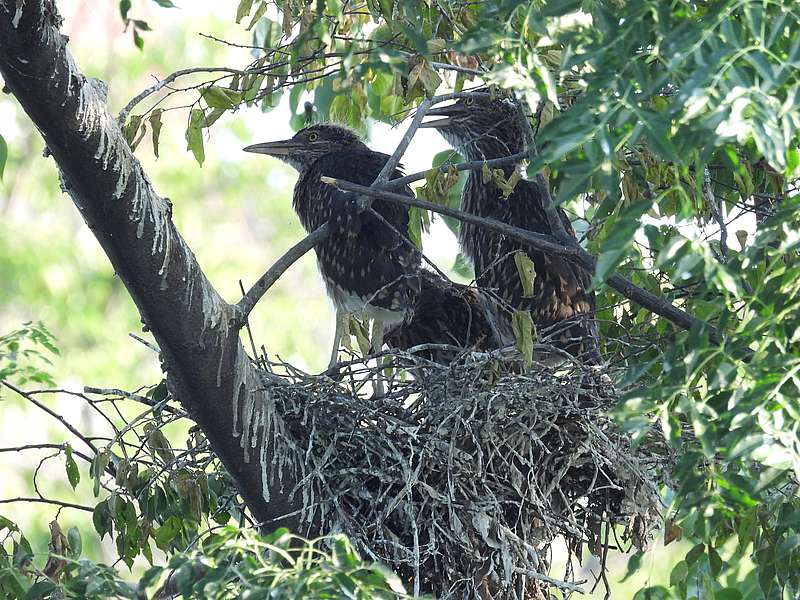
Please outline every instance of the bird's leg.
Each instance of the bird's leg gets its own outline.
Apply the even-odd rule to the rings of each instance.
[[[338,361],[338,351],[342,338],[346,333],[346,326],[348,315],[348,313],[338,307],[336,308],[335,323],[335,329],[330,361],[328,367],[330,370]]]
[[[373,352],[380,352],[383,346],[384,328],[384,323],[376,318],[373,322],[371,340]],[[383,362],[382,358],[379,357],[376,361],[378,367],[378,371],[375,386],[375,396],[381,396],[384,394],[384,385],[382,368]]]

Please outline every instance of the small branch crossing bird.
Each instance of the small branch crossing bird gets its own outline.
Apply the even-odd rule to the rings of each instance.
[[[384,325],[403,323],[411,318],[415,296],[419,288],[420,253],[403,239],[408,230],[409,216],[406,207],[379,200],[373,202],[370,209],[359,213],[355,202],[357,195],[339,190],[320,181],[321,176],[334,177],[368,186],[372,184],[390,156],[369,149],[354,132],[335,124],[316,124],[300,130],[292,139],[250,145],[244,151],[272,156],[289,164],[300,173],[294,189],[293,206],[306,230],[310,232],[329,221],[335,230],[315,247],[319,270],[336,309],[336,322],[334,340],[329,367],[337,363],[339,344],[346,333],[348,314],[362,315],[373,320],[372,345],[376,351],[383,347]],[[389,179],[401,178],[402,172],[396,170]],[[406,185],[401,192],[413,197],[411,190]]]
[[[514,310],[529,310],[538,329],[559,325],[558,345],[572,354],[596,363],[600,360],[592,315],[595,308],[594,294],[590,291],[591,273],[560,256],[546,254],[522,243],[474,224],[461,223],[459,240],[463,253],[473,262],[478,286],[496,291],[501,306],[498,317],[498,326],[506,344],[513,341],[512,314]],[[524,150],[525,140],[518,106],[510,100],[476,96],[458,100],[455,104],[429,110],[427,115],[443,118],[423,123],[422,127],[437,129],[450,144],[461,151],[469,161],[487,160],[516,154]],[[461,199],[461,210],[483,217],[490,217],[529,231],[552,234],[544,211],[542,193],[535,181],[519,180],[508,198],[494,180],[485,181],[482,171],[470,171]],[[532,295],[527,296],[513,255],[523,250],[532,261],[535,270]],[[559,207],[558,212],[566,231],[575,235],[567,214]],[[519,166],[511,165],[502,168],[505,181],[509,180]]]

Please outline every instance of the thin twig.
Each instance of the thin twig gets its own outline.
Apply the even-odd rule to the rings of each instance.
[[[29,444],[16,447],[6,447],[0,448],[0,453],[13,452],[19,452],[27,450],[42,449],[59,449],[64,450],[66,447],[66,443],[59,444],[53,443],[42,443],[38,444]],[[76,450],[72,449],[72,454],[90,463],[94,461],[92,458]]]
[[[235,319],[238,325],[243,325],[246,318],[256,304],[266,292],[290,266],[309,251],[318,243],[329,236],[332,230],[329,224],[325,223],[308,235],[302,240],[296,244],[275,262],[259,279],[235,306]]]
[[[551,231],[556,238],[561,241],[567,241],[572,237],[567,233],[560,215],[552,197],[549,183],[546,179],[541,169],[536,175],[535,180],[542,196],[542,206],[549,226]],[[533,131],[530,123],[524,109],[524,104],[521,102],[517,102],[519,120],[525,134],[529,159],[533,162],[537,156],[537,151]]]
[[[55,505],[64,508],[71,508],[88,512],[94,512],[94,509],[91,507],[55,500],[45,498],[31,497],[15,497],[17,498],[0,499],[0,504],[29,502],[34,503],[43,503]]]
[[[73,426],[63,417],[39,401],[32,395],[17,387],[7,381],[1,380],[0,384],[15,392],[41,409],[56,419],[66,428],[83,442],[95,453],[100,453],[92,441]]]
[[[528,157],[528,151],[523,151],[509,156],[487,160],[481,160],[459,163],[452,165],[443,164],[438,167],[442,172],[452,168],[458,171],[479,170],[485,167],[495,167],[515,164]],[[430,169],[387,181],[380,189],[391,190],[397,189],[411,183],[425,179],[431,170]]]
[[[522,568],[516,568],[515,571],[531,578],[542,581],[557,588],[566,590],[571,592],[575,592],[583,594],[584,590],[578,585],[564,581],[552,578],[546,575],[537,572]],[[583,580],[579,583],[585,583]]]
[[[422,123],[424,117],[432,105],[432,100],[425,98],[420,103],[408,128],[398,144],[395,150],[380,172],[373,183],[373,186],[380,186],[386,183],[394,172],[418,129]]]
[[[160,349],[156,345],[133,333],[129,332],[129,336],[133,339],[142,344],[149,349],[156,353],[160,353]]]
[[[146,89],[129,101],[117,118],[118,123],[123,123],[132,109],[140,102],[149,96],[159,91],[174,81],[181,77],[192,74],[201,73],[210,73],[221,72],[233,75],[239,75],[246,74],[251,71],[222,67],[198,67],[182,69],[174,72],[162,79],[152,86]]]
[[[715,196],[711,183],[710,171],[707,165],[704,169],[703,191],[707,201],[712,216],[717,223],[720,229],[720,262],[724,264],[727,262],[728,254],[728,247],[727,243],[728,235],[727,227],[721,213],[721,204]]]

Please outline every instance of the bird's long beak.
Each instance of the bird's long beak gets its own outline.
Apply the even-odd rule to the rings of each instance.
[[[283,141],[265,142],[251,145],[244,148],[243,151],[252,153],[256,153],[279,157],[289,155],[302,146],[301,143],[290,140],[281,140]]]
[[[467,114],[467,109],[457,104],[452,104],[452,105],[441,107],[437,107],[427,111],[425,117],[438,116],[445,117],[437,120],[423,122],[420,126],[420,128],[440,128],[449,126],[452,122],[454,117],[462,116]]]

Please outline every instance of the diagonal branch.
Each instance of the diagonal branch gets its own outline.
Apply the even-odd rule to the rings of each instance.
[[[277,260],[258,280],[235,306],[236,316],[239,326],[243,326],[246,318],[261,298],[288,268],[319,243],[330,235],[331,229],[329,224],[325,223],[296,244]]]
[[[541,169],[535,176],[535,180],[542,196],[542,206],[549,226],[555,237],[560,240],[566,242],[573,238],[567,233],[557,208],[552,197],[550,185]],[[517,102],[517,108],[518,118],[525,134],[529,159],[532,163],[538,154],[535,142],[534,135],[530,122],[523,107],[526,105],[522,102]]]
[[[589,271],[594,272],[596,259],[573,240],[563,243],[551,235],[542,234],[515,227],[494,219],[480,217],[455,209],[395,193],[377,190],[335,178],[323,177],[322,181],[343,190],[361,194],[408,206],[413,206],[448,216],[504,234],[511,238],[530,245],[540,251],[565,256]],[[674,306],[670,302],[639,287],[626,278],[617,273],[607,278],[606,283],[625,297],[656,314],[687,330],[703,326],[709,333],[709,338],[715,343],[721,343],[722,339],[716,329],[711,325]]]
[[[482,160],[458,163],[451,165],[444,164],[438,167],[443,172],[453,167],[456,171],[480,170],[485,167],[495,167],[515,164],[528,157],[528,151],[523,151],[506,157],[502,157],[488,160]],[[379,189],[390,190],[395,190],[411,183],[425,179],[430,171],[430,169],[388,181],[383,185]]]

